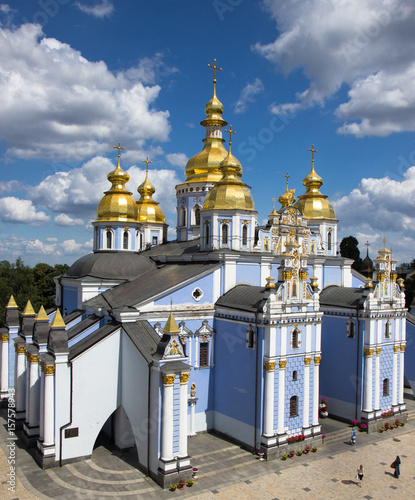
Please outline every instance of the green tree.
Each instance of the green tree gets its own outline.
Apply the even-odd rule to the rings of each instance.
[[[340,244],[340,253],[342,257],[349,258],[353,260],[352,268],[360,272],[362,269],[362,260],[360,257],[360,252],[358,247],[359,241],[353,236],[350,236],[343,238]]]

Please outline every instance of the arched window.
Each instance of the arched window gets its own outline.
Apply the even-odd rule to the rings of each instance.
[[[300,347],[300,343],[299,336],[300,332],[298,328],[296,326],[295,328],[292,332],[292,347],[293,349],[298,348]]]
[[[390,338],[391,336],[391,323],[390,319],[388,319],[385,324],[385,338]]]
[[[297,371],[293,371],[292,375],[292,379],[293,381],[297,381]]]
[[[248,229],[247,225],[244,224],[242,230],[242,245],[246,246],[248,243]]]
[[[388,380],[387,378],[383,380],[383,395],[384,397],[389,395],[389,378]]]
[[[228,226],[227,224],[223,224],[222,227],[222,244],[227,245],[228,243]]]
[[[199,226],[200,224],[200,207],[197,205],[195,208],[194,213],[195,225]]]
[[[183,206],[182,205],[180,212],[180,218],[179,225],[182,226],[186,226],[186,208]]]
[[[294,417],[298,415],[298,397],[296,396],[292,396],[290,399],[290,412],[289,416],[292,417]]]
[[[123,248],[124,250],[128,250],[129,246],[129,232],[128,230],[124,230],[123,237]]]
[[[332,248],[332,233],[330,230],[328,233],[328,250],[331,250]]]
[[[354,338],[355,336],[355,324],[354,322],[350,317],[347,323],[347,328],[346,332],[348,337],[350,338]]]
[[[112,249],[112,234],[111,230],[108,229],[106,232],[106,248],[108,249]]]
[[[249,327],[246,331],[247,336],[246,340],[247,348],[253,349],[254,347],[254,336],[255,332],[251,324]]]
[[[144,249],[143,248],[143,234],[144,233],[140,232],[139,240],[140,250]]]
[[[209,224],[205,224],[205,244],[208,245],[209,245],[210,231]]]

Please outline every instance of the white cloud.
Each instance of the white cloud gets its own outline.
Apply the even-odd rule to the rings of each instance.
[[[415,3],[395,0],[315,0],[301,2],[294,0],[283,2],[276,0],[264,0],[264,6],[276,21],[279,34],[275,42],[255,46],[256,51],[274,63],[287,75],[300,68],[310,83],[309,87],[296,95],[296,101],[289,103],[275,103],[271,109],[274,114],[292,113],[311,106],[322,105],[345,84],[349,87],[348,100],[337,107],[336,114],[344,123],[339,129],[340,133],[361,136],[369,135],[384,136],[394,132],[415,130],[415,102],[413,90],[415,58],[413,47],[415,40]]]
[[[80,226],[84,225],[84,221],[83,220],[78,218],[74,219],[68,216],[67,214],[62,213],[55,217],[54,221],[56,225],[61,226],[67,226],[65,227],[72,226]]]
[[[67,255],[72,255],[76,254],[83,255],[90,252],[93,247],[93,241],[92,239],[84,243],[79,243],[72,239],[63,241],[59,246],[61,249],[62,254]]]
[[[378,179],[370,178],[363,178],[358,188],[354,189],[351,193],[332,202],[336,215],[339,220],[339,228],[343,236],[350,234],[355,235],[358,239],[362,250],[366,240],[380,245],[384,236],[390,241],[394,241],[394,247],[398,252],[399,261],[410,258],[409,254],[415,246],[415,165],[404,172],[402,180],[394,180],[387,177]],[[403,244],[404,240],[407,247]]]
[[[6,192],[14,191],[18,190],[21,186],[21,182],[16,180],[13,180],[9,181],[0,181],[0,194],[2,194]]]
[[[166,158],[169,163],[173,166],[180,167],[185,167],[189,159],[184,153],[172,153],[170,154],[166,154]]]
[[[248,83],[242,90],[240,94],[239,98],[235,105],[234,109],[235,113],[243,113],[246,111],[248,103],[255,102],[255,96],[260,93],[264,91],[264,86],[262,82],[258,77],[252,83]]]
[[[25,24],[15,30],[0,28],[0,91],[3,103],[0,109],[0,135],[6,143],[8,156],[28,159],[38,158],[62,161],[68,163],[81,161],[89,157],[111,150],[115,140],[121,140],[126,148],[143,149],[147,140],[167,141],[170,128],[168,121],[169,111],[158,111],[152,107],[161,90],[158,85],[146,86],[132,73],[120,72],[116,75],[110,72],[103,61],[90,62],[68,45],[52,38],[45,38],[39,25]],[[156,65],[160,64],[160,56],[156,55]]]
[[[66,214],[68,218],[72,215],[79,221],[80,217],[95,220],[97,205],[111,185],[106,176],[116,167],[108,158],[96,157],[85,163],[82,167],[73,169],[68,172],[57,172],[47,177],[36,186],[28,188],[28,196],[33,203],[46,208],[57,214]],[[174,171],[152,169],[149,173],[149,179],[156,189],[154,200],[160,202],[163,210],[174,212],[176,203],[174,187],[180,182]],[[126,188],[133,193],[133,198],[138,199],[137,187],[145,180],[145,170],[143,165],[126,168],[123,154],[121,158],[121,166],[131,176]],[[62,217],[58,216],[58,221],[63,221]]]
[[[157,52],[152,58],[148,57],[145,57],[141,59],[136,67],[130,68],[124,72],[125,76],[132,80],[138,80],[145,84],[155,84],[158,79],[162,76],[166,76],[177,72],[179,70],[175,67],[168,67],[164,61],[165,54],[161,52]]]
[[[56,243],[51,242],[45,243],[41,242],[40,240],[35,238],[27,240],[23,238],[12,235],[11,237],[2,239],[0,241],[0,251],[7,260],[12,260],[21,255],[47,255],[60,256],[60,252],[56,249]]]
[[[95,17],[100,18],[109,17],[112,13],[114,11],[114,7],[112,3],[108,0],[101,0],[101,2],[96,4],[92,6],[86,5],[80,2],[76,2],[75,4],[81,11],[94,16]]]
[[[3,222],[10,223],[21,223],[35,225],[41,225],[50,221],[50,216],[46,215],[46,213],[41,211],[37,213],[34,206],[30,200],[24,200],[14,197],[5,197],[0,199],[0,218]]]

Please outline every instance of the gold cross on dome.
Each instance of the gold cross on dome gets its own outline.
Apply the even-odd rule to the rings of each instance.
[[[152,163],[151,160],[150,162],[147,155],[146,160],[141,161],[144,163],[146,163],[146,172],[148,172],[148,165]]]
[[[232,134],[236,134],[236,132],[232,130],[232,125],[230,125],[228,130],[227,128],[225,131],[226,132],[228,132],[230,136],[229,141],[229,146],[231,146],[231,140]]]
[[[124,150],[126,149],[120,146],[120,142],[118,142],[118,146],[116,146],[112,147],[115,149],[118,149],[118,158],[120,158],[120,150]]]
[[[383,239],[383,243],[384,247],[386,247],[386,243],[387,241],[385,236]]]
[[[209,64],[207,65],[208,67],[213,69],[214,71],[214,76],[213,83],[216,83],[216,70],[221,71],[222,71],[222,68],[219,68],[216,64],[216,59],[215,57],[213,65]]]
[[[288,170],[284,176],[286,179],[286,186],[288,190],[288,179],[292,177],[290,175],[289,177]]]
[[[308,150],[312,152],[312,164],[314,167],[314,153],[317,153],[318,151],[314,149],[314,145],[312,145],[312,148],[308,148],[310,149]]]
[[[272,199],[273,205],[273,209],[275,210],[276,197],[274,196]]]

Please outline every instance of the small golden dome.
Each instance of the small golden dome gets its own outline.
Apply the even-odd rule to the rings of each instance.
[[[223,145],[224,141],[222,138],[222,127],[226,126],[227,122],[222,118],[223,106],[216,95],[215,83],[214,85],[213,96],[208,102],[205,107],[206,117],[200,124],[206,128],[206,138],[203,139],[204,145],[202,150],[188,161],[185,170],[186,182],[218,182],[222,177],[219,167],[220,163],[226,158],[227,152]]]
[[[219,166],[222,173],[222,178],[212,189],[206,196],[203,205],[203,210],[216,209],[233,209],[253,211],[255,210],[254,200],[250,192],[250,188],[241,181],[242,169],[240,162],[231,154],[231,141],[229,141],[229,153]],[[232,133],[231,126],[230,133]]]
[[[164,223],[165,221],[165,216],[163,212],[158,203],[152,199],[152,196],[155,192],[155,188],[150,182],[148,178],[148,163],[152,163],[147,160],[143,162],[147,163],[146,176],[144,182],[136,189],[140,195],[140,199],[137,201],[138,219],[139,222]]]
[[[323,182],[322,178],[315,172],[314,163],[314,144],[310,150],[313,154],[312,159],[312,167],[310,172],[303,181],[303,184],[306,188],[306,194],[300,195],[297,202],[294,206],[302,213],[304,217],[310,220],[336,220],[335,213],[331,203],[327,200],[327,196],[322,194],[320,191],[320,187],[322,186]]]
[[[110,190],[105,192],[105,196],[100,201],[97,208],[97,220],[114,221],[126,221],[135,222],[137,219],[137,206],[131,192],[126,190],[125,185],[129,181],[129,176],[120,166],[120,152],[118,155],[118,163],[116,169],[108,174],[107,178],[113,184]],[[119,145],[118,149],[122,149]]]

